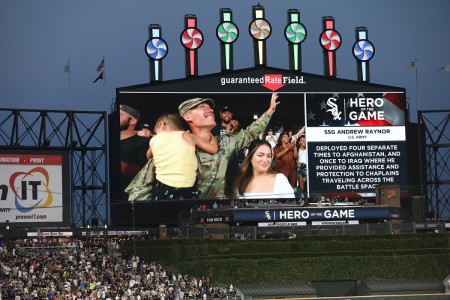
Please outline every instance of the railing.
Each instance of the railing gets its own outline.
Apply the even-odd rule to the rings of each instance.
[[[445,223],[369,223],[365,224],[349,224],[327,225],[311,225],[288,227],[278,227],[236,226],[228,228],[205,226],[195,227],[195,226],[180,228],[183,237],[187,238],[242,239],[280,239],[284,238],[289,239],[311,236],[331,236],[354,235],[374,235],[397,234],[410,234],[420,232],[442,233],[446,231]]]

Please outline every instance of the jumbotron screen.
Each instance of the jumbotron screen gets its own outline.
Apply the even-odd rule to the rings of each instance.
[[[292,132],[294,136],[301,128],[305,127],[307,155],[306,170],[307,174],[306,187],[308,197],[317,197],[324,194],[340,195],[344,197],[368,197],[375,196],[377,186],[387,184],[406,185],[406,180],[405,96],[404,92],[361,92],[355,93],[305,93],[279,92],[279,104],[268,125],[260,134],[261,138],[265,138],[269,129],[273,130],[277,138],[281,132]],[[217,125],[221,124],[220,111],[226,107],[233,114],[232,118],[239,122],[238,130],[244,130],[268,109],[272,92],[262,93],[166,93],[152,92],[129,94],[119,99],[117,105],[125,104],[139,111],[140,117],[136,130],[140,130],[143,124],[148,124],[152,131],[158,117],[165,113],[178,113],[178,107],[183,101],[197,97],[213,99],[215,105],[214,110]],[[245,144],[240,149],[236,149],[236,158],[229,162],[228,168],[238,169],[245,155]],[[237,173],[229,172],[228,177],[223,183],[228,191]],[[125,188],[131,179],[121,176],[121,189]],[[200,199],[216,199],[200,194]],[[220,135],[218,130],[212,129],[216,136]],[[123,192],[121,197],[128,197]]]

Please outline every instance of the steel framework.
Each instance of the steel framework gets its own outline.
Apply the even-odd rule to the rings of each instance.
[[[109,211],[108,160],[107,139],[108,133],[106,112],[39,110],[22,110],[0,109],[0,150],[54,150],[67,151],[70,156],[71,169],[70,192],[70,220],[72,225],[87,225],[97,220],[99,225],[109,225]],[[420,125],[424,131],[424,139],[419,141],[425,162],[426,176],[421,176],[421,186],[427,198],[429,209],[436,219],[450,216],[450,167],[448,163],[450,159],[450,110],[418,111]]]
[[[95,223],[94,225],[107,225],[109,221],[109,188],[107,182],[108,175],[107,150],[107,125],[106,112],[79,111],[31,110],[0,109],[0,150],[51,150],[68,151],[70,159],[70,220],[71,226],[77,226]]]
[[[426,170],[426,177],[421,176],[421,186],[426,188],[426,193],[430,211],[435,219],[450,218],[450,168],[449,164],[450,158],[450,128],[449,124],[450,118],[450,110],[431,110],[427,111],[418,111],[419,122],[424,130],[424,140],[419,142],[425,158]]]

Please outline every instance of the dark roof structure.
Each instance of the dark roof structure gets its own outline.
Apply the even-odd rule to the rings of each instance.
[[[293,92],[298,93],[310,92],[321,93],[350,92],[381,92],[392,91],[405,92],[404,88],[331,77],[265,66],[254,67],[225,72],[215,73],[204,75],[150,83],[121,87],[116,89],[117,97],[121,99],[121,95],[128,94],[157,93],[193,92],[214,93],[225,93],[230,92],[243,93],[247,92],[251,93],[270,92],[261,82],[252,81],[263,78],[267,75],[281,75],[286,78],[285,84],[276,91],[283,93]]]
[[[323,283],[317,286],[306,282],[301,283],[261,284],[239,284],[234,287],[239,298],[257,299],[282,298],[313,298],[320,297],[320,295],[330,291],[330,287],[336,292],[335,288],[340,284],[344,287],[348,287],[348,282],[341,283],[337,281],[335,282],[330,282],[324,286]],[[332,295],[335,296],[365,296],[388,295],[404,295],[408,294],[415,295],[421,295],[439,294],[444,293],[444,285],[442,280],[366,280],[362,281],[354,282],[357,287],[356,295]]]
[[[238,297],[244,298],[261,299],[265,299],[277,297],[285,297],[283,298],[292,297],[317,297],[317,293],[315,289],[308,283],[287,283],[283,284],[240,284],[234,287],[236,291]]]
[[[358,295],[377,295],[400,294],[424,294],[443,293],[444,289],[443,280],[381,280],[383,281],[375,280],[366,280],[362,281],[358,288]]]

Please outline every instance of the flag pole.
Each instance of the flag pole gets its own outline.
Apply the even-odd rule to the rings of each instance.
[[[408,63],[408,68],[410,69],[414,69],[415,73],[415,83],[416,101],[416,107],[417,115],[419,114],[420,104],[419,89],[418,70],[418,60],[416,57],[414,60]]]
[[[418,66],[417,62],[418,62],[417,58],[415,58],[415,64],[416,86],[416,93],[417,109],[417,113],[419,112],[420,106],[419,90],[418,79]]]
[[[68,60],[69,68],[69,110],[72,110],[72,100],[71,83],[71,71],[70,60]]]
[[[67,64],[65,68],[65,72],[69,73],[68,74],[68,94],[69,106],[69,110],[72,110],[72,104],[71,87],[71,70],[70,59],[69,59]]]
[[[105,56],[103,56],[103,78],[104,94],[104,109],[105,113],[107,111],[107,107],[106,103],[107,97],[106,80],[106,65]]]
[[[109,137],[108,133],[109,131],[107,107],[107,99],[106,76],[106,65],[105,56],[103,56],[102,61],[103,84],[104,90],[104,106],[105,128],[105,135],[107,144],[109,144]],[[109,204],[110,206],[110,196],[108,191],[109,189],[109,184],[107,184],[107,188],[105,191],[105,201],[106,205],[105,210],[105,218],[106,216],[105,224],[106,222],[105,227],[109,225],[110,221]],[[106,182],[108,183],[109,181],[109,169],[108,164],[106,164],[105,173]],[[108,158],[109,154],[108,147],[105,148],[105,153]],[[107,238],[106,234],[104,238]]]

